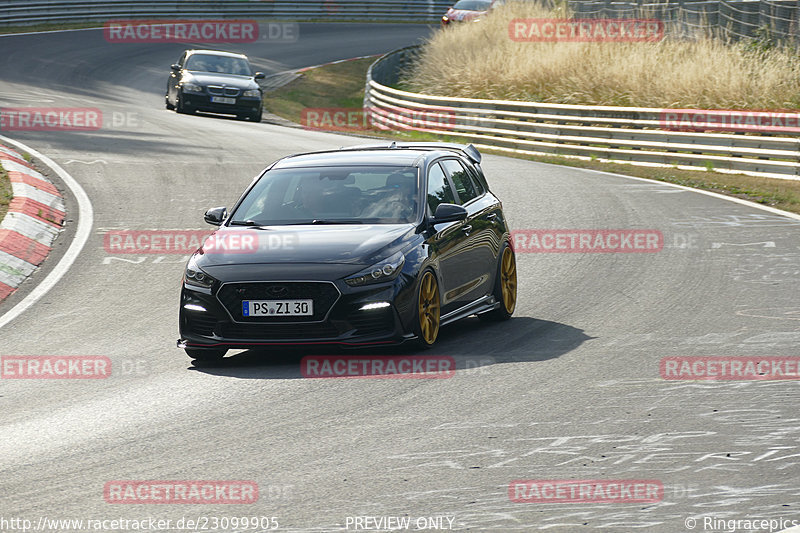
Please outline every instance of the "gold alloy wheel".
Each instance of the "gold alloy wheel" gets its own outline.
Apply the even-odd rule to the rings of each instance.
[[[512,314],[516,306],[517,292],[517,275],[514,255],[510,248],[506,247],[503,254],[501,266],[501,288],[504,306],[507,313]]]
[[[422,278],[418,301],[418,316],[422,338],[425,343],[430,345],[434,343],[438,335],[440,320],[440,305],[438,284],[432,272],[427,270]]]

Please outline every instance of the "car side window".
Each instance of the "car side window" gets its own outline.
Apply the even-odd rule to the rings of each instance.
[[[478,196],[482,195],[486,192],[484,187],[481,181],[477,175],[477,171],[473,168],[467,168],[468,172],[472,179],[472,183],[473,183]]]
[[[469,175],[464,167],[456,160],[452,159],[448,159],[440,162],[454,183],[461,204],[465,204],[479,195]]]
[[[429,168],[428,175],[427,202],[430,209],[430,214],[434,213],[439,204],[444,203],[456,203],[452,188],[447,180],[444,172],[437,162]]]

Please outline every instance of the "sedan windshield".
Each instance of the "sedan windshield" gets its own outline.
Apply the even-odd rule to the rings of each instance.
[[[344,224],[393,224],[414,222],[418,211],[418,173],[416,167],[376,166],[357,166],[353,167],[322,167],[272,170],[266,173],[246,196],[241,204],[232,215],[231,224],[237,225]]]
[[[184,69],[192,71],[219,73],[247,76],[253,75],[248,62],[242,58],[204,54],[193,54],[187,59]]]
[[[490,8],[491,4],[491,0],[459,0],[452,8],[456,10],[481,11],[486,11]]]

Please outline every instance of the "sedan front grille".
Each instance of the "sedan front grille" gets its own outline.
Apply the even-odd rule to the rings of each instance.
[[[240,89],[236,88],[210,85],[207,87],[209,94],[218,96],[237,97],[240,93]]]

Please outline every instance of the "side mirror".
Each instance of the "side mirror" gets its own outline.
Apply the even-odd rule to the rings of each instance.
[[[468,217],[468,212],[464,207],[453,204],[443,203],[438,205],[435,211],[432,222],[435,224],[449,222],[464,220]]]
[[[171,70],[174,71],[180,71],[181,69],[180,65],[176,64],[172,64],[170,67]]]
[[[257,80],[263,79],[266,77],[265,73],[261,72],[256,72],[254,76],[254,79]]]
[[[210,209],[205,212],[204,217],[205,222],[216,226],[220,226],[227,217],[227,207],[216,207]]]

